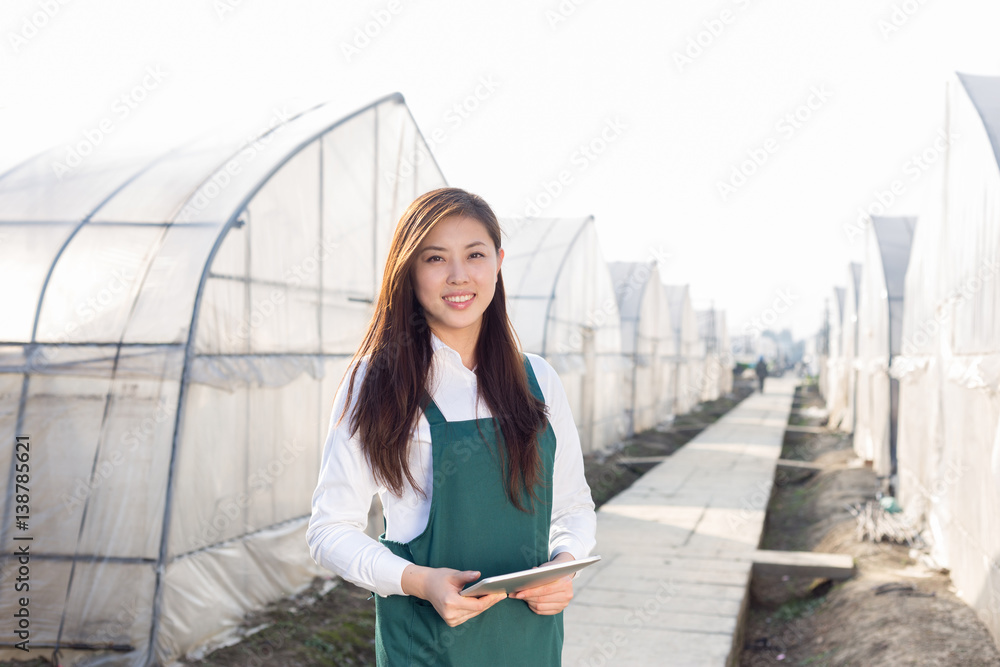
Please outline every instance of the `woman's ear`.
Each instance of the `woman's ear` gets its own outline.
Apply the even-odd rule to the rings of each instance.
[[[499,248],[497,254],[497,275],[498,277],[504,256],[504,252],[503,248]]]

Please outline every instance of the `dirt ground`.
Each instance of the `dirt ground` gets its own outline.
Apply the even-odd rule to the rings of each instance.
[[[850,438],[841,434],[788,432],[785,437],[783,458],[811,461],[824,467],[820,473],[777,473],[761,548],[849,554],[855,558],[856,575],[842,583],[784,577],[755,577],[751,587],[751,605],[744,630],[745,646],[740,663],[744,667],[769,665],[854,666],[952,665],[973,666],[1000,665],[1000,653],[972,608],[957,597],[946,573],[929,569],[920,560],[921,552],[906,545],[857,540],[857,521],[848,508],[876,498],[877,477],[854,456]],[[799,390],[790,423],[818,427],[824,420],[814,409],[823,403],[814,387]]]

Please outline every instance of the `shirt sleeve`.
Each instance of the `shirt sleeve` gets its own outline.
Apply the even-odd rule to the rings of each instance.
[[[552,513],[549,542],[550,559],[563,552],[568,552],[576,559],[587,557],[596,544],[596,519],[595,508],[590,489],[585,477],[582,451],[579,436],[565,391],[557,373],[543,358],[530,354],[533,367],[549,408],[549,419],[557,441],[554,465]]]
[[[364,532],[372,498],[380,490],[361,450],[359,438],[349,436],[350,412],[337,424],[345,403],[348,382],[344,379],[333,404],[329,430],[322,456],[318,482],[312,498],[312,510],[306,534],[311,556],[321,566],[334,572],[348,581],[383,596],[404,594],[401,585],[402,572],[410,562],[398,556]],[[354,400],[351,407],[353,412],[364,369],[362,365],[357,374]]]

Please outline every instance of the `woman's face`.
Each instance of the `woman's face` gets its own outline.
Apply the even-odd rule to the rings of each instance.
[[[432,331],[447,344],[477,340],[483,314],[493,299],[499,270],[503,259],[503,250],[496,251],[485,226],[476,219],[463,216],[452,216],[439,221],[431,230],[417,251],[412,277],[416,296],[424,311],[427,322]]]

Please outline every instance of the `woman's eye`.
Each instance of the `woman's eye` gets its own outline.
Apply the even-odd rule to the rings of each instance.
[[[486,256],[482,253],[477,251],[477,252],[472,253],[469,258],[475,258],[484,257]]]
[[[431,256],[426,259],[427,262],[431,262],[440,260],[443,261],[443,258],[439,256],[435,255],[436,256]]]

